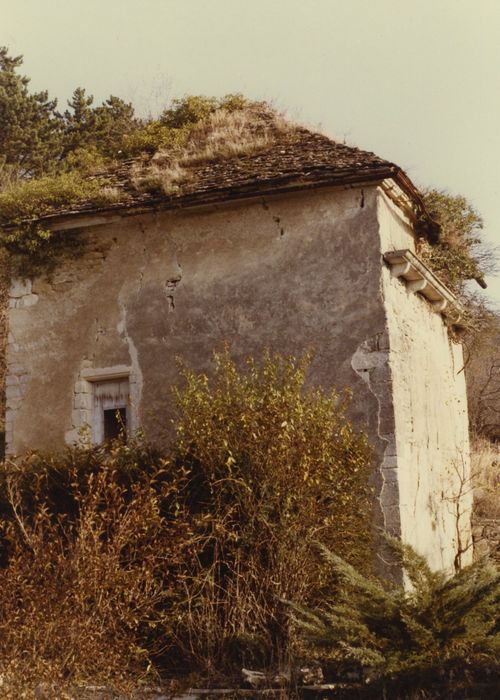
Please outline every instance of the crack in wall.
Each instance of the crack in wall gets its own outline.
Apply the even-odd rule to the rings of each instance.
[[[279,216],[274,216],[273,214],[273,219],[277,226],[279,230],[280,237],[282,237],[283,236],[285,232],[284,227],[281,226],[281,220]]]
[[[389,363],[389,352],[388,335],[385,331],[376,334],[365,340],[359,345],[351,359],[351,367],[365,383],[377,402],[377,435],[385,445],[379,471],[381,482],[380,492],[377,497],[384,524],[384,530],[394,536],[401,536],[401,522],[397,456],[395,437],[395,430],[394,413],[392,399],[392,378]]]
[[[277,226],[280,238],[284,236],[285,234],[285,229],[281,222],[281,218],[277,215],[271,215],[273,220],[276,225]],[[270,207],[268,203],[267,203],[265,199],[262,199],[262,205],[265,211],[270,212]]]
[[[138,349],[128,330],[128,318],[127,307],[121,298],[119,298],[119,305],[121,317],[117,325],[117,330],[127,345],[130,359],[130,363],[131,373],[129,378],[131,395],[130,399],[132,411],[132,429],[135,430],[139,427],[138,421],[140,404],[143,388],[143,374],[140,366]]]
[[[147,250],[146,246],[143,246],[143,250],[144,264],[140,267],[139,271],[138,280],[139,284],[138,285],[138,290],[139,294],[142,290],[143,286],[143,281],[144,279],[147,262]]]
[[[140,267],[138,277],[138,294],[142,291],[143,286],[143,282],[148,261],[148,253],[147,246],[143,244],[142,251],[144,261],[143,265]],[[139,228],[144,239],[146,235],[146,228],[143,223],[139,222]]]
[[[98,317],[95,317],[94,321],[95,329],[94,338],[94,342],[96,345],[99,341],[100,336],[102,336],[106,335],[106,329],[102,326],[100,325]]]
[[[172,252],[172,266],[169,265],[171,274],[167,278],[164,283],[164,290],[166,297],[169,311],[171,312],[175,311],[176,306],[175,297],[178,286],[182,280],[183,274],[182,266],[178,259],[178,248],[176,240],[171,231],[167,230],[164,235],[167,240]],[[157,220],[157,226],[160,227],[160,220]]]

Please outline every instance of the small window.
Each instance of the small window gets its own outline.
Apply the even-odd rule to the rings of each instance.
[[[129,399],[129,383],[128,378],[121,378],[116,380],[99,382],[93,382],[93,441],[97,444],[114,439],[121,435],[127,436],[127,427]]]
[[[112,440],[123,434],[126,436],[126,406],[114,409],[106,409],[103,411],[104,429],[104,441]]]

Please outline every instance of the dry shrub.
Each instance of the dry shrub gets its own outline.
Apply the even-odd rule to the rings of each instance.
[[[153,165],[149,173],[149,182],[152,182],[154,187],[160,187],[165,194],[173,194],[179,191],[182,185],[184,185],[189,181],[190,177],[188,172],[178,161],[174,160],[171,164],[163,168],[159,168]]]
[[[155,670],[171,673],[194,671],[210,677],[231,673],[236,664],[278,664],[290,650],[289,623],[283,600],[314,606],[329,583],[326,566],[317,553],[318,541],[366,570],[371,559],[370,496],[367,486],[369,451],[364,437],[355,433],[344,417],[344,404],[335,393],[303,388],[307,362],[267,355],[260,366],[250,360],[245,372],[240,372],[227,354],[215,356],[213,379],[183,369],[185,385],[176,392],[178,407],[177,436],[168,455],[160,455],[141,440],[98,447],[76,447],[52,458],[32,454],[15,463],[7,461],[0,475],[1,556],[0,583],[0,675],[23,680],[24,685],[67,678],[119,682]]]
[[[474,555],[475,559],[488,558],[500,565],[500,447],[498,443],[493,443],[484,438],[476,438],[472,444],[471,456],[474,492],[473,519]]]
[[[31,454],[23,464],[6,464],[2,477],[4,492],[2,527],[4,568],[0,570],[0,663],[4,677],[21,679],[26,688],[44,680],[83,679],[123,681],[129,674],[145,674],[153,656],[162,650],[165,637],[164,614],[170,593],[164,582],[164,560],[171,556],[171,544],[159,504],[165,504],[174,485],[164,482],[158,487],[161,476],[161,461],[144,475],[134,469],[133,478],[126,477],[126,463],[136,450],[117,444],[109,453],[99,450],[76,450],[55,461]],[[58,484],[53,482],[63,471],[66,493],[58,494]]]
[[[500,446],[485,439],[477,439],[473,442],[471,451],[472,473],[474,477],[474,513],[476,517],[492,519],[500,519]]]
[[[8,257],[5,251],[0,251],[0,456],[4,456],[5,428],[5,386],[6,364],[6,347],[8,331],[7,330],[8,326],[7,322],[10,282],[10,267]]]
[[[185,151],[179,159],[181,166],[190,166],[243,154],[255,153],[272,143],[278,127],[291,129],[290,125],[285,126],[285,122],[276,115],[272,121],[272,132],[269,125],[263,124],[255,110],[249,108],[230,112],[223,110],[215,111],[206,121],[201,121],[192,131]]]

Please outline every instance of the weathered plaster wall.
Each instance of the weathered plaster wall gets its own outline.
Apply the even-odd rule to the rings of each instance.
[[[387,266],[383,271],[382,281],[386,306],[389,343],[389,368],[391,373],[395,424],[394,461],[397,473],[402,538],[427,557],[432,567],[453,570],[454,560],[459,545],[465,549],[470,543],[470,512],[471,506],[467,403],[461,344],[453,341],[441,315],[435,312],[423,297],[407,290],[404,282],[392,276]],[[414,250],[412,231],[398,210],[381,194],[378,201],[382,251],[408,248]],[[469,548],[462,558],[462,563],[469,561],[473,552]]]
[[[375,187],[360,189],[337,189],[196,210],[157,213],[124,219],[81,232],[87,241],[86,255],[59,268],[51,280],[15,281],[10,292],[6,428],[9,452],[18,453],[30,448],[54,449],[77,439],[80,426],[92,420],[91,380],[123,373],[129,376],[133,410],[132,427],[143,426],[148,437],[158,442],[168,436],[173,409],[169,388],[178,381],[177,356],[196,369],[209,371],[212,352],[228,342],[235,357],[259,356],[265,347],[296,355],[313,350],[310,382],[354,389],[351,416],[366,431],[376,454],[372,481],[376,498],[375,523],[415,545],[435,567],[452,567],[459,530],[464,544],[469,536],[466,498],[460,503],[461,521],[457,531],[457,498],[461,481],[468,476],[467,412],[460,346],[452,342],[443,320],[421,296],[409,292],[383,263],[382,254],[393,249],[414,248],[413,232],[399,210]]]
[[[352,356],[367,338],[375,338],[385,330],[385,315],[381,298],[376,189],[327,191],[205,210],[153,214],[129,219],[88,230],[88,254],[60,268],[50,282],[42,280],[13,287],[10,319],[8,419],[10,452],[21,452],[29,447],[56,448],[76,438],[78,427],[89,415],[91,403],[84,381],[87,374],[103,368],[129,368],[133,379],[133,397],[136,425],[143,425],[149,437],[156,440],[168,431],[172,410],[169,387],[178,380],[176,356],[198,369],[208,369],[212,351],[228,341],[235,356],[259,355],[265,347],[298,355],[311,348],[314,353],[311,382],[354,388],[352,414],[359,425],[366,426],[374,449],[380,454],[384,444],[378,435],[378,401],[351,365]]]

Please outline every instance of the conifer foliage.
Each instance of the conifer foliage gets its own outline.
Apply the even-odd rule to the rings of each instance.
[[[494,566],[483,561],[464,569],[450,578],[444,572],[431,570],[425,560],[410,547],[392,539],[388,541],[401,563],[406,576],[406,586],[388,586],[387,582],[361,575],[352,565],[323,547],[322,554],[331,567],[334,585],[321,607],[311,610],[292,604],[293,615],[301,633],[315,647],[317,656],[326,661],[332,673],[340,677],[348,670],[357,672],[359,679],[363,678],[369,698],[376,692],[389,692],[388,697],[417,697],[411,693],[420,692],[419,697],[493,697],[500,680],[500,620],[499,613],[500,591],[500,574]]]
[[[0,179],[6,179],[8,175],[26,177],[38,176],[46,172],[47,166],[59,157],[61,150],[61,124],[55,111],[56,101],[50,100],[46,91],[31,94],[28,89],[29,78],[18,74],[17,70],[22,64],[22,56],[11,57],[5,47],[0,47]]]

